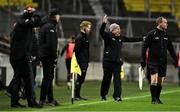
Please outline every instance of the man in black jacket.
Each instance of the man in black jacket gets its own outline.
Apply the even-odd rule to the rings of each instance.
[[[88,66],[89,58],[89,43],[88,34],[90,33],[91,29],[91,22],[87,21],[82,21],[80,25],[80,33],[76,38],[75,43],[75,47],[74,49],[78,64],[79,64],[80,68],[82,73],[80,77],[80,75],[77,75],[77,79],[75,85],[75,100],[88,100],[86,99],[81,97],[80,94],[80,90],[83,83],[85,79],[86,74]]]
[[[43,70],[43,80],[41,85],[40,100],[40,104],[43,105],[46,101],[46,96],[50,105],[58,106],[59,104],[55,99],[54,101],[53,92],[53,87],[54,69],[55,65],[56,67],[57,57],[57,49],[58,39],[56,30],[56,26],[59,21],[60,17],[60,14],[58,10],[56,9],[51,9],[49,13],[49,16],[44,18],[42,25],[40,28],[39,35],[39,53],[40,61],[42,62]]]
[[[116,102],[122,101],[121,96],[121,90],[122,92],[121,85],[121,79],[120,77],[121,67],[123,63],[121,57],[121,51],[123,42],[135,42],[142,41],[142,38],[126,38],[126,37],[121,35],[121,32],[120,27],[118,24],[114,23],[110,25],[110,32],[106,32],[105,29],[105,27],[107,23],[107,20],[108,18],[106,14],[103,18],[103,22],[101,27],[100,30],[101,37],[103,38],[104,42],[104,46],[103,65],[103,73],[104,71],[103,80],[101,86],[101,96],[102,100],[106,100],[106,96],[108,93],[111,81],[112,75],[113,73],[114,80],[113,78],[114,84],[114,92],[113,97]]]
[[[150,88],[152,100],[151,104],[162,104],[161,100],[160,99],[160,95],[163,81],[166,75],[167,61],[167,49],[174,60],[174,63],[176,67],[177,65],[177,57],[173,48],[172,43],[167,33],[166,34],[167,25],[168,27],[167,21],[164,17],[160,17],[156,19],[157,27],[148,33],[145,39],[144,40],[142,48],[142,57],[141,64],[142,68],[144,68],[146,64],[145,57],[146,59],[146,52],[148,48],[148,65],[150,70],[151,78],[151,83]]]
[[[21,15],[17,22],[14,26],[13,32],[11,34],[11,44],[10,51],[11,49],[10,56],[10,62],[12,66],[14,71],[14,75],[12,80],[9,86],[9,90],[11,94],[11,107],[25,107],[19,103],[19,97],[18,93],[20,89],[21,84],[21,80],[22,78],[25,84],[25,91],[27,98],[29,108],[30,107],[40,107],[36,102],[33,93],[33,87],[32,89],[33,83],[32,79],[33,75],[32,68],[30,57],[31,55],[32,41],[33,35],[32,30],[33,28],[39,26],[40,22],[40,17],[36,15],[36,17],[33,17],[33,12],[34,14],[35,9],[31,7],[27,7],[24,11],[23,15]]]

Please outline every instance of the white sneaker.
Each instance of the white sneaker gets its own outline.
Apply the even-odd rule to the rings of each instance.
[[[72,86],[71,82],[67,82],[67,85],[68,89],[71,89],[71,85]]]

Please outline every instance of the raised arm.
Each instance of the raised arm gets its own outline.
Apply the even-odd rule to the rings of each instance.
[[[105,31],[105,28],[107,23],[107,19],[108,19],[107,15],[105,15],[102,20],[102,24],[100,30],[101,37],[104,39],[109,38],[109,34]]]
[[[18,22],[21,26],[28,27],[32,28],[37,27],[40,25],[41,17],[40,18],[40,13],[35,10],[37,9],[29,7],[28,9],[25,9],[23,14],[18,21]]]

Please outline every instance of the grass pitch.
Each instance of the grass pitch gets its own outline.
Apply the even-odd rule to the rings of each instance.
[[[35,111],[39,112],[44,111],[180,111],[180,87],[176,85],[178,84],[168,83],[163,85],[162,93],[161,96],[161,100],[162,100],[164,104],[151,104],[151,99],[149,89],[147,82],[144,82],[143,91],[139,90],[137,82],[127,82],[123,81],[122,84],[122,102],[115,102],[112,97],[113,91],[113,82],[111,85],[107,99],[107,101],[101,101],[100,94],[100,90],[101,82],[99,81],[85,81],[84,85],[83,85],[81,93],[83,97],[88,98],[88,100],[86,101],[75,101],[73,105],[71,103],[71,90],[67,90],[67,86],[66,86],[65,82],[60,83],[60,86],[58,86],[54,87],[54,95],[55,99],[59,101],[62,105],[56,107],[52,106],[44,106],[44,107],[40,109],[34,108],[11,108],[10,105],[10,98],[8,98],[5,94],[4,96],[4,91],[0,91],[0,111]],[[37,100],[39,100],[39,90],[38,88],[36,92]],[[27,104],[26,100],[20,100],[21,103],[27,105]]]

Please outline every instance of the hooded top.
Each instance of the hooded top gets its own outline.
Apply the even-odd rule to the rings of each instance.
[[[50,57],[54,59],[58,58],[57,57],[57,44],[58,42],[57,37],[58,39],[57,35],[56,26],[57,22],[53,20],[46,16],[46,18],[45,16],[42,20],[40,29],[39,34],[39,56],[40,58],[45,57]]]

